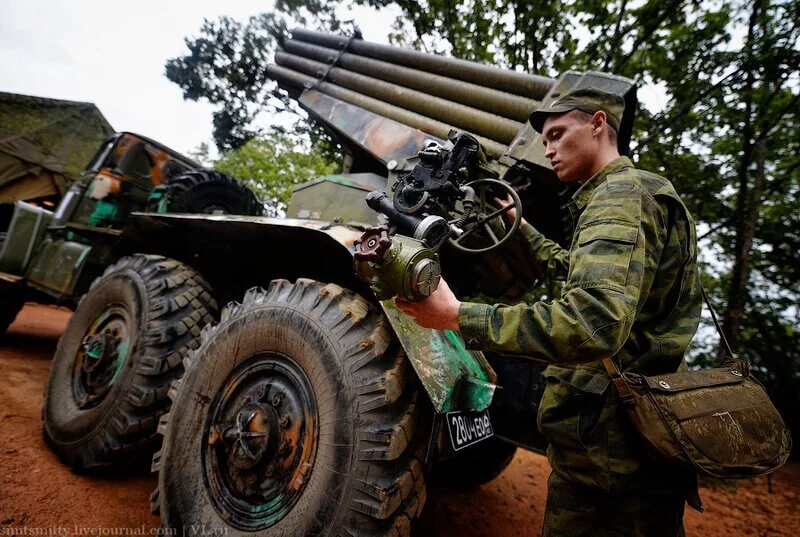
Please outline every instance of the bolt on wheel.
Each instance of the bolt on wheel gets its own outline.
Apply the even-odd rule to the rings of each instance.
[[[236,527],[246,530],[261,530],[269,527],[278,521],[291,509],[302,494],[309,477],[315,455],[317,434],[316,404],[310,382],[301,368],[288,356],[277,353],[265,353],[252,358],[231,373],[210,409],[202,455],[206,480],[213,492],[214,504],[220,515]]]
[[[81,409],[91,408],[100,403],[114,385],[121,372],[130,348],[131,338],[131,314],[122,304],[112,304],[102,311],[90,325],[75,356],[72,384],[73,394],[76,405]]]

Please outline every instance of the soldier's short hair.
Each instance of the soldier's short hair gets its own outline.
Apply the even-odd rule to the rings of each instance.
[[[612,143],[616,144],[618,139],[618,134],[616,129],[607,121],[606,123],[608,130],[609,139]],[[583,120],[589,121],[594,115],[579,109],[575,109],[571,111],[574,115]]]

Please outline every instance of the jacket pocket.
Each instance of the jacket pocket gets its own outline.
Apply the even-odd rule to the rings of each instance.
[[[537,416],[537,424],[540,431],[552,446],[574,452],[590,452],[605,451],[607,443],[607,431],[608,415],[607,394],[597,394],[583,391],[556,377],[546,377],[547,382]]]
[[[570,279],[572,287],[590,288],[600,286],[624,292],[633,251],[638,237],[639,228],[635,223],[615,220],[606,220],[598,222],[593,222],[580,228],[576,241],[576,246],[571,254],[570,267],[574,269]]]

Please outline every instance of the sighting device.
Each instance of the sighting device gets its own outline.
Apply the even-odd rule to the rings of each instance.
[[[355,243],[354,266],[359,277],[368,283],[378,299],[385,300],[398,295],[413,301],[424,300],[437,288],[442,269],[437,251],[445,243],[464,253],[473,254],[489,252],[505,244],[518,228],[522,211],[518,209],[511,224],[503,217],[509,210],[521,207],[519,196],[511,186],[501,180],[486,166],[487,160],[479,142],[468,134],[451,131],[446,146],[430,141],[418,154],[419,161],[410,173],[399,177],[392,187],[393,195],[376,190],[367,195],[366,204],[384,217],[385,224],[367,229]],[[504,206],[496,202],[494,198],[512,201]]]

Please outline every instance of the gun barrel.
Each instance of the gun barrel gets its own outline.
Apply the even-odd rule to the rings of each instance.
[[[283,43],[284,50],[296,56],[300,56],[328,64],[335,62],[339,67],[420,91],[524,123],[532,111],[540,107],[540,101],[472,83],[457,80],[428,72],[338,50],[291,39]]]
[[[440,121],[448,121],[461,130],[466,130],[507,145],[511,142],[523,127],[523,123],[425,93],[337,67],[330,67],[323,63],[285,52],[278,52],[275,57],[276,64],[313,76],[322,77],[334,84],[386,102]]]
[[[339,50],[346,48],[356,54],[370,57],[405,66],[409,66],[447,77],[485,86],[538,100],[542,100],[556,82],[550,78],[497,68],[459,59],[451,58],[354,39],[298,28],[292,31],[293,39]]]

